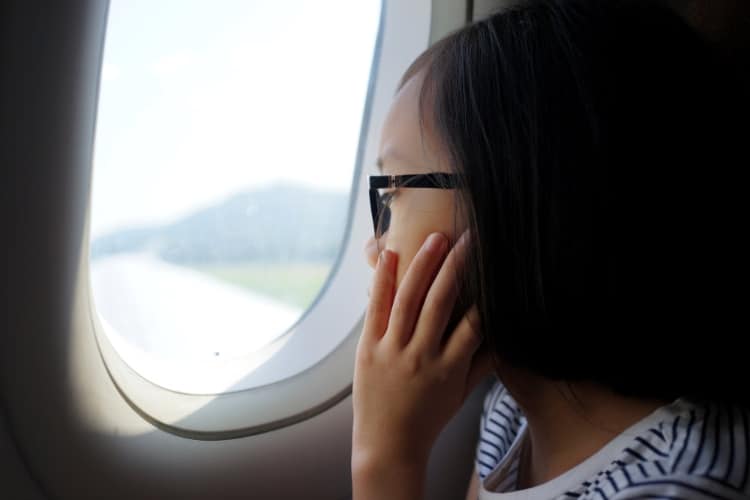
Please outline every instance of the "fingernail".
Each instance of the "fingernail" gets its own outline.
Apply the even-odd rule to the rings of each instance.
[[[438,253],[439,252],[443,252],[447,246],[447,240],[442,234],[438,233],[432,233],[428,238],[426,243],[426,247],[429,251]]]

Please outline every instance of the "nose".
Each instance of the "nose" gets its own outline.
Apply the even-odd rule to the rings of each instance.
[[[374,269],[376,265],[380,246],[378,240],[372,235],[367,241],[364,249],[365,255],[367,262],[370,267]]]

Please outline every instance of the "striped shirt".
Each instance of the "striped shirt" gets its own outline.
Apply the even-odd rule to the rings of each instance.
[[[750,499],[750,487],[748,455],[750,448],[750,413],[747,409],[715,404],[698,404],[682,399],[658,409],[617,436],[595,454],[562,475],[546,483],[523,490],[517,490],[519,453],[527,434],[527,422],[520,409],[505,388],[498,381],[485,398],[476,457],[476,467],[480,480],[480,499],[529,500],[570,499],[589,500],[661,499],[730,500]]]

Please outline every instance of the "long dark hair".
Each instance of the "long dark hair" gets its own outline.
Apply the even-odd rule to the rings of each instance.
[[[750,387],[737,390],[738,358],[728,328],[739,301],[727,286],[740,261],[737,243],[741,234],[731,196],[737,164],[730,164],[732,140],[727,117],[733,104],[727,78],[708,47],[680,18],[654,2],[546,0],[526,3],[467,26],[436,43],[411,65],[402,82],[421,72],[424,76],[420,99],[421,118],[432,123],[462,181],[460,205],[466,207],[473,243],[465,297],[478,305],[485,341],[500,363],[512,363],[554,380],[595,380],[625,395],[670,399],[680,396],[736,400],[748,397]]]

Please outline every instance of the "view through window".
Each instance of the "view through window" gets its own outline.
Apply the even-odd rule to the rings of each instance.
[[[110,5],[100,89],[95,149],[91,220],[91,281],[95,307],[108,333],[138,352],[165,359],[220,360],[257,351],[289,329],[312,304],[331,271],[342,241],[381,8],[380,1],[182,1],[113,0]]]

